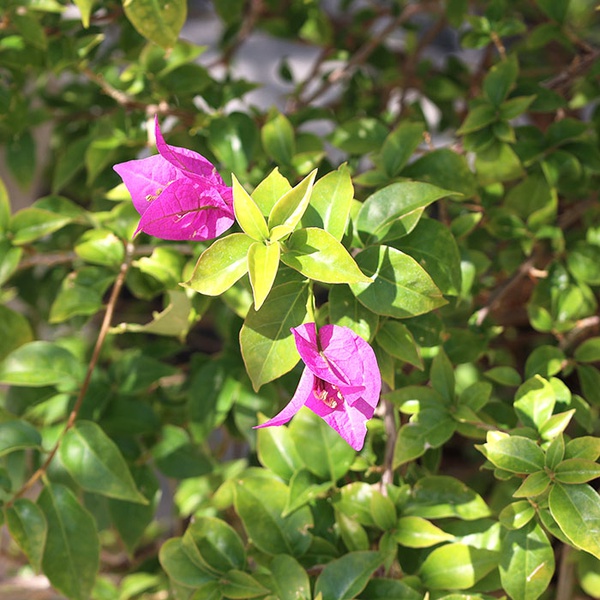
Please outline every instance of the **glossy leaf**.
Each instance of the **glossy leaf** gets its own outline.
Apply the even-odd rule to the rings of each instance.
[[[281,239],[293,231],[300,222],[310,202],[314,182],[316,175],[315,169],[293,188],[277,200],[269,214],[268,223],[271,239]]]
[[[118,267],[123,261],[125,251],[125,247],[122,241],[111,231],[98,229],[87,231],[79,240],[75,246],[75,252],[84,260],[90,263],[112,267]]]
[[[589,362],[595,362],[600,361],[600,337],[593,337],[587,339],[576,348],[574,355],[575,360],[586,363]]]
[[[46,543],[43,551],[42,564],[43,571],[55,588],[70,598],[77,600],[88,600],[95,580],[99,564],[100,545],[94,519],[86,509],[82,507],[73,493],[67,488],[58,484],[46,484],[36,503],[44,514],[48,525]]]
[[[420,123],[415,123],[405,122],[400,125],[392,132],[387,137],[382,147],[381,154],[381,160],[386,173],[389,177],[393,177],[397,175],[423,140],[424,126]]]
[[[600,477],[600,465],[596,462],[579,458],[570,458],[559,463],[554,470],[556,481],[567,484],[578,484],[587,482]]]
[[[310,591],[310,583],[307,572],[298,561],[289,555],[282,554],[274,557],[269,566],[271,577],[273,594],[280,600],[310,600],[312,597]]]
[[[187,552],[183,543],[182,538],[171,538],[162,545],[159,552],[159,559],[161,565],[169,577],[174,581],[187,587],[198,587],[216,580],[216,576],[206,570],[202,569],[192,561]]]
[[[10,222],[9,229],[12,235],[12,242],[16,245],[28,244],[54,232],[59,230],[72,221],[71,217],[39,208],[32,207],[25,208],[14,214]]]
[[[514,54],[506,59],[499,62],[489,70],[483,82],[483,90],[486,95],[495,106],[499,106],[506,98],[517,78],[519,69],[518,63]]]
[[[252,198],[234,176],[232,176],[233,202],[236,219],[238,223],[246,235],[257,241],[265,241],[269,236],[269,231],[265,220],[259,208]]]
[[[251,195],[256,204],[260,208],[263,215],[267,217],[278,200],[290,191],[292,187],[286,178],[280,173],[278,168],[274,168],[269,174],[255,189]]]
[[[174,0],[167,3],[162,3],[155,0],[127,0],[123,5],[126,16],[135,28],[142,36],[164,48],[172,48],[177,41],[181,29],[186,20],[187,12],[187,3],[183,0]]]
[[[467,589],[471,587],[496,567],[499,561],[498,553],[472,547],[458,543],[450,543],[435,549],[427,556],[419,571],[420,576],[425,586],[431,590],[444,589]]]
[[[341,243],[323,229],[316,228],[298,229],[286,240],[281,260],[286,264],[311,279],[327,283],[367,283],[372,281],[362,273],[354,260]]]
[[[341,241],[347,226],[354,191],[349,169],[346,165],[341,165],[338,169],[327,174],[316,182],[311,195],[310,202],[300,222],[303,228],[316,227],[323,229],[334,237],[337,241]]]
[[[348,327],[366,340],[371,340],[375,333],[380,318],[360,303],[351,291],[347,285],[336,285],[331,288],[329,294],[329,317],[332,324]]]
[[[342,600],[355,597],[363,590],[372,574],[380,566],[382,558],[378,552],[362,551],[364,552],[351,552],[338,559],[328,563],[318,577],[315,586],[315,594],[322,594],[322,600]]]
[[[6,509],[6,522],[11,535],[25,554],[36,572],[40,571],[42,558],[47,536],[48,527],[45,516],[41,509],[37,505],[27,498],[17,498],[11,507]]]
[[[356,262],[363,273],[372,278],[373,282],[369,284],[355,283],[350,285],[351,290],[363,305],[377,314],[399,318],[411,317],[425,313],[444,305],[446,302],[428,274],[416,261],[409,256],[393,248],[385,246],[373,246],[361,252],[356,257]]]
[[[34,341],[23,345],[8,355],[0,366],[0,382],[11,385],[24,386],[42,386],[59,384],[63,382],[77,380],[79,374],[78,369],[73,367],[76,360],[72,353],[62,347],[50,342],[40,341]]]
[[[28,320],[21,313],[17,312],[6,306],[0,304],[0,361],[10,354],[10,353],[26,343],[33,341],[33,332]]]
[[[19,450],[26,448],[37,448],[41,447],[42,438],[39,432],[34,426],[23,420],[16,419],[0,422],[0,456]]]
[[[139,492],[124,459],[115,443],[107,436],[98,425],[90,421],[78,421],[65,435],[59,449],[61,459],[71,476],[86,490],[118,499],[147,504],[148,500]]]
[[[264,587],[252,576],[242,571],[236,570],[231,570],[222,576],[219,582],[221,591],[226,598],[237,599],[253,598],[265,596],[269,591]]]
[[[396,321],[391,320],[387,320],[381,327],[378,332],[376,338],[378,344],[387,352],[392,356],[400,360],[408,363],[422,370],[423,364],[419,347],[416,343],[412,334],[406,326]]]
[[[262,128],[261,135],[263,146],[268,155],[279,165],[289,165],[295,152],[295,147],[294,130],[289,120],[282,113],[275,113]]]
[[[426,206],[445,196],[452,195],[448,191],[426,183],[416,182],[403,182],[390,185],[374,193],[363,204],[357,219],[357,228],[362,238],[369,244],[397,239],[411,232],[419,220]]]
[[[507,505],[500,513],[498,516],[500,522],[506,529],[519,529],[531,521],[531,520],[535,515],[535,510],[529,501],[524,500],[520,500]]]
[[[253,292],[255,310],[258,311],[263,304],[271,289],[276,276],[279,264],[280,252],[280,244],[276,242],[269,244],[264,244],[260,242],[256,242],[249,247],[247,259],[248,263],[248,271]]]
[[[287,428],[281,427],[270,427],[257,430],[257,449],[258,457],[261,463],[277,475],[285,480],[289,480],[297,470],[302,468],[304,464],[299,452]],[[265,418],[258,421],[263,423]]]
[[[600,538],[597,534],[600,529],[600,497],[594,489],[587,484],[566,485],[561,483],[555,483],[550,492],[548,500],[551,514],[562,531],[573,544],[600,559]]]
[[[499,570],[503,589],[513,598],[517,598],[525,600],[537,600],[547,588],[553,576],[555,567],[554,552],[550,543],[542,528],[535,521],[531,521],[522,528],[509,531],[502,541]]]
[[[402,546],[412,548],[425,548],[433,546],[445,541],[453,540],[454,536],[445,532],[441,529],[422,517],[412,516],[399,518],[394,536],[395,540]]]
[[[520,436],[512,435],[488,442],[482,447],[485,455],[497,468],[516,473],[533,473],[544,469],[545,464],[543,451],[533,440]]]
[[[307,530],[313,526],[312,514],[308,507],[301,508],[286,517],[281,517],[287,501],[288,488],[276,478],[268,475],[264,477],[246,477],[237,481],[235,495],[235,503],[236,511],[242,520],[245,529],[255,546],[263,552],[273,555],[284,554],[299,557],[307,551],[311,543],[312,536]]]
[[[308,320],[307,304],[308,300],[308,287],[303,283],[290,282],[275,286],[259,312],[251,308],[240,332],[240,344],[246,368],[255,389],[291,370],[299,360],[290,328],[298,326]]]

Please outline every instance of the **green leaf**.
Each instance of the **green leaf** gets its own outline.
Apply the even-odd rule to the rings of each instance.
[[[228,572],[221,577],[219,582],[221,591],[226,598],[236,599],[240,599],[260,597],[267,595],[270,591],[264,587],[252,576],[242,571],[237,570],[233,570]]]
[[[593,366],[589,365],[578,365],[576,370],[582,390],[582,394],[592,405],[600,405],[600,370]]]
[[[567,484],[576,484],[585,483],[594,479],[600,476],[600,464],[593,461],[580,458],[570,458],[559,463],[554,470],[556,481]]]
[[[254,240],[259,241],[266,241],[269,237],[269,230],[260,209],[252,198],[238,181],[234,174],[232,176],[233,202],[236,219],[239,225],[248,236]]]
[[[419,571],[421,579],[426,587],[431,590],[446,589],[468,589],[490,572],[498,565],[499,557],[497,552],[472,547],[459,543],[450,543],[435,549],[427,556]]]
[[[70,490],[62,485],[46,483],[36,503],[44,514],[48,526],[42,561],[42,569],[54,588],[74,600],[88,600],[95,580],[99,565],[100,546],[95,519],[83,508]]]
[[[7,229],[10,221],[11,209],[10,201],[7,189],[2,179],[0,177],[0,234],[3,234]]]
[[[301,508],[285,517],[281,516],[285,508],[289,492],[288,488],[275,477],[266,473],[260,477],[252,476],[247,476],[237,481],[235,489],[235,508],[243,523],[245,530],[255,546],[261,551],[271,555],[284,554],[289,554],[296,557],[302,556],[308,549],[312,540],[312,536],[308,531],[313,525],[312,513],[308,507]]]
[[[547,588],[554,574],[555,565],[553,549],[545,533],[536,521],[531,521],[521,528],[510,530],[502,540],[499,569],[503,590],[507,592],[511,598],[518,598],[524,600],[537,600]]]
[[[341,241],[347,226],[354,190],[348,167],[344,163],[335,171],[329,173],[315,183],[308,207],[302,218],[302,228],[317,227],[323,229],[332,235],[337,241]]]
[[[580,553],[577,559],[577,571],[578,581],[583,591],[591,597],[598,596],[598,591],[600,588],[600,560],[587,553]]]
[[[155,0],[124,0],[123,7],[127,18],[138,32],[145,38],[166,49],[173,47],[177,41],[181,29],[186,20],[187,12],[187,2],[183,0],[171,0],[166,3]]]
[[[282,554],[275,557],[268,566],[271,574],[271,588],[275,596],[279,600],[309,600],[312,598],[310,590],[310,583],[308,575],[304,568],[299,562],[289,555]]]
[[[79,379],[79,366],[73,354],[64,348],[53,343],[42,341],[34,341],[21,346],[8,355],[0,366],[0,383],[19,386],[29,386],[38,387],[76,381]]]
[[[535,375],[539,375],[544,378],[548,378],[560,372],[563,367],[566,360],[564,352],[559,348],[547,345],[542,345],[534,349],[528,357],[525,366],[525,378],[528,379]]]
[[[600,456],[600,437],[583,436],[570,440],[565,447],[565,458],[580,458],[593,461],[597,461]]]
[[[85,232],[75,245],[74,249],[78,256],[87,262],[112,267],[118,267],[123,261],[125,250],[124,244],[115,234],[108,230],[97,229]]]
[[[22,420],[13,420],[0,422],[0,456],[25,448],[40,448],[42,441],[41,436],[37,429],[27,422]]]
[[[338,531],[342,541],[349,552],[360,551],[364,551],[369,549],[369,539],[365,528],[356,521],[335,509],[335,526]]]
[[[268,224],[270,235],[272,240],[281,239],[291,233],[300,222],[309,204],[317,171],[313,170],[310,174],[306,176],[303,180],[278,200],[269,213]]]
[[[400,360],[408,363],[416,367],[421,370],[424,368],[419,346],[416,343],[412,334],[408,328],[401,323],[391,320],[386,320],[377,333],[376,338],[377,343],[390,355]]]
[[[396,508],[393,502],[388,496],[384,496],[380,491],[375,490],[371,497],[370,508],[373,519],[376,525],[385,532],[394,529],[397,523],[397,515]]]
[[[280,198],[289,192],[292,188],[287,179],[281,175],[277,167],[254,189],[256,190],[251,194],[253,199],[265,217],[269,215],[273,207]]]
[[[299,360],[294,341],[290,328],[299,326],[308,320],[308,286],[303,282],[289,282],[274,287],[259,312],[251,308],[240,332],[240,341],[242,354],[247,371],[256,391],[264,384],[277,378],[291,370]]]
[[[17,269],[23,252],[22,248],[13,246],[9,241],[0,239],[0,285],[3,285],[13,274]]]
[[[136,487],[150,502],[146,505],[141,505],[137,502],[129,502],[111,498],[108,502],[109,513],[113,523],[130,556],[132,556],[143,537],[145,530],[153,521],[161,494],[159,482],[151,467],[145,465],[140,467],[133,467],[131,471]]]
[[[519,529],[528,523],[535,515],[535,510],[529,501],[525,500],[520,500],[507,505],[498,516],[500,522],[506,529]]]
[[[445,541],[453,540],[454,536],[445,532],[424,518],[415,516],[409,516],[399,518],[394,537],[394,538],[401,546],[412,548],[425,548],[433,546]]]
[[[247,254],[249,249],[254,242],[253,238],[243,233],[234,233],[216,241],[201,254],[190,279],[185,285],[195,291],[206,295],[215,296],[219,295],[228,289],[247,272],[248,268]]]
[[[488,441],[483,447],[479,447],[484,453],[487,459],[497,467],[501,469],[515,473],[533,473],[544,469],[545,461],[544,453],[540,447],[531,439],[519,436],[513,435],[490,441]]]
[[[75,4],[79,9],[81,14],[81,18],[83,26],[87,29],[90,23],[90,16],[93,8],[94,0],[74,0]]]
[[[498,366],[487,370],[484,374],[487,378],[501,385],[512,387],[520,386],[521,382],[521,377],[515,368],[507,366]]]
[[[367,283],[372,281],[362,273],[351,256],[341,243],[325,230],[317,228],[308,228],[295,231],[284,244],[284,250],[281,256],[282,262],[295,269],[310,279],[327,283]]]
[[[549,475],[544,471],[537,471],[529,475],[528,475],[518,489],[513,493],[513,497],[517,498],[538,496],[544,493],[547,489],[551,482]]]
[[[496,108],[490,103],[481,100],[481,103],[471,108],[468,113],[463,123],[456,133],[459,135],[464,135],[478,131],[494,122],[498,119]]]
[[[255,310],[259,310],[270,292],[278,270],[280,255],[280,246],[279,242],[264,244],[261,242],[256,242],[249,247],[247,258],[249,277],[253,292]]]
[[[455,380],[453,367],[444,350],[441,348],[432,361],[430,372],[431,386],[448,402],[453,402],[455,394]]]
[[[600,361],[600,337],[593,337],[587,339],[577,347],[574,353],[574,357],[576,361],[585,363],[590,362],[596,362]]]
[[[377,314],[398,318],[406,318],[426,313],[446,304],[446,302],[428,274],[413,258],[394,248],[383,246],[372,246],[356,255],[356,261],[362,272],[374,280],[369,284],[356,283],[350,285],[351,290],[362,304]]]
[[[21,188],[27,188],[32,182],[35,173],[36,161],[36,145],[35,140],[30,130],[26,130],[21,133],[8,138],[6,146],[5,160],[10,172]]]
[[[191,560],[181,538],[171,538],[162,545],[159,552],[159,562],[171,580],[187,587],[200,587],[201,585],[215,581],[216,577],[211,573],[201,568]]]
[[[365,243],[370,244],[397,239],[410,233],[416,226],[426,206],[441,198],[453,194],[448,191],[426,183],[418,182],[401,182],[392,184],[377,191],[366,199],[359,212],[356,224],[357,229]]]
[[[34,570],[38,573],[41,567],[42,556],[46,541],[48,526],[44,514],[40,508],[30,500],[26,498],[17,498],[11,507],[6,509],[6,522],[11,536],[25,554]],[[0,432],[0,439],[2,435]]]
[[[477,191],[477,185],[475,177],[464,156],[448,148],[441,148],[429,152],[408,165],[402,170],[402,176],[431,184],[458,194],[462,194],[464,198],[469,198],[475,195]]]
[[[348,121],[335,128],[331,135],[332,144],[343,151],[351,154],[364,155],[380,149],[388,134],[388,128],[375,118],[363,117],[359,117]]]
[[[373,498],[377,492],[373,486],[365,482],[359,481],[355,481],[345,485],[341,488],[339,496],[335,497],[334,507],[337,511],[344,514],[352,520],[362,525],[371,526],[375,526],[375,521],[372,512],[372,502]]]
[[[152,447],[152,453],[156,466],[165,475],[179,479],[184,479],[190,477],[199,477],[208,473],[212,470],[212,463],[204,453],[201,447],[193,443],[188,432],[182,428],[167,423],[162,429],[162,439]]]
[[[600,496],[592,487],[587,484],[566,485],[556,482],[551,490],[548,499],[551,515],[573,545],[591,554],[600,560],[600,537],[598,533],[600,529]]]
[[[224,521],[214,517],[200,516],[193,521],[186,531],[182,539],[184,548],[191,560],[201,568],[218,573],[224,574],[233,569],[243,569],[246,564],[246,555],[243,543],[236,531]]]
[[[424,127],[422,123],[418,123],[404,122],[388,135],[382,147],[381,154],[381,160],[386,173],[391,178],[396,176],[408,161],[413,153],[423,140]]]
[[[261,138],[263,146],[267,154],[279,165],[290,165],[295,152],[295,147],[294,130],[289,120],[282,113],[273,113],[261,130]]]
[[[295,472],[303,467],[304,463],[289,432],[288,428],[282,427],[266,427],[258,430],[257,435],[257,453],[261,464],[283,479],[289,481]],[[261,418],[258,423],[262,423],[267,419]]]
[[[519,71],[519,66],[517,60],[516,55],[512,55],[507,58],[494,65],[488,72],[483,82],[483,91],[495,107],[499,107],[501,103],[505,100],[515,83],[517,79]]]
[[[454,517],[469,521],[489,516],[491,511],[481,496],[471,489],[467,485],[455,478],[447,476],[426,476],[419,480],[414,486],[409,500],[403,509],[403,517],[412,515],[430,519]]]
[[[302,408],[292,420],[289,427],[290,435],[296,447],[302,449],[301,457],[307,468],[309,470],[322,479],[335,482],[346,474],[355,457],[355,452],[341,437],[320,418],[308,409]]]
[[[459,295],[461,288],[461,261],[458,247],[454,238],[447,226],[434,219],[421,219],[414,230],[409,234],[394,243],[395,247],[413,257],[427,272],[441,292],[446,295]]]
[[[26,317],[4,305],[0,305],[0,362],[13,351],[27,343],[33,341],[33,332],[29,323]]]
[[[329,562],[323,569],[316,581],[315,588],[315,595],[322,594],[322,600],[343,600],[356,597],[364,589],[375,570],[381,565],[382,557],[378,552],[366,551],[350,552],[338,559]]]
[[[550,18],[562,24],[565,20],[569,9],[570,0],[535,0],[540,9]]]
[[[288,500],[282,516],[287,516],[299,508],[306,505],[312,501],[327,494],[334,484],[330,482],[319,482],[322,481],[306,468],[300,468],[294,472],[289,481],[289,486],[290,490]],[[287,429],[281,428],[287,431]]]
[[[39,208],[32,207],[22,209],[13,215],[9,225],[9,229],[12,234],[12,240],[13,244],[18,245],[28,244],[45,236],[57,231],[72,221],[71,217]]]
[[[523,175],[523,169],[518,156],[509,144],[505,143],[498,143],[477,153],[475,161],[475,167],[477,178],[480,184],[484,186],[495,183],[509,181],[517,178]]]
[[[598,268],[600,261],[600,247],[582,241],[576,243],[572,249],[567,253],[567,265],[570,271],[576,279],[590,285],[600,285],[600,274]]]
[[[348,327],[366,340],[371,340],[375,333],[379,321],[379,317],[360,303],[356,298],[347,285],[336,285],[331,288],[329,292],[329,318],[331,323],[336,325]]]
[[[553,415],[546,421],[543,424],[539,429],[540,437],[544,440],[551,440],[565,431],[572,418],[576,413],[576,408],[562,413],[558,413]]]
[[[61,460],[73,478],[83,489],[110,497],[142,504],[147,504],[148,500],[138,491],[127,465],[117,446],[102,430],[98,425],[90,421],[79,421],[65,434],[59,450]]]
[[[555,391],[547,380],[536,374],[534,377],[524,382],[518,389],[515,396],[514,407],[517,414],[524,425],[538,429],[552,416],[553,411],[556,401]]]
[[[258,137],[258,129],[254,121],[248,114],[240,112],[233,112],[222,117],[211,121],[208,130],[208,144],[218,160],[226,168],[233,173],[243,174],[247,171],[257,145]]]

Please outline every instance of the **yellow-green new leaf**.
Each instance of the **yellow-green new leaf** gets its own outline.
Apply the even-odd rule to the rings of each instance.
[[[278,269],[280,254],[280,244],[277,242],[270,244],[264,244],[260,242],[255,242],[248,250],[247,260],[249,275],[253,293],[255,309],[259,310],[271,290]]]
[[[279,199],[273,207],[269,215],[268,223],[271,234],[276,234],[275,239],[281,239],[280,231],[291,233],[297,226],[305,212],[310,201],[314,182],[317,171],[315,169],[297,185]]]
[[[246,234],[256,241],[263,241],[269,238],[269,232],[267,225],[260,209],[252,198],[238,181],[234,175],[232,175],[233,202],[236,219],[240,226]]]
[[[372,283],[371,279],[362,273],[355,261],[342,244],[335,239],[331,234],[320,228],[307,228],[295,231],[285,243],[285,249],[281,258],[283,262],[311,279],[327,283]]]
[[[203,252],[198,261],[190,279],[185,285],[195,291],[205,295],[214,296],[220,295],[228,289],[246,273],[248,269],[247,254],[254,241],[251,237],[243,233],[235,233],[214,242],[210,247]]]
[[[140,34],[147,39],[166,49],[175,46],[181,29],[186,20],[187,12],[187,0],[170,0],[166,2],[161,2],[157,0],[124,0],[123,7],[126,17]]]

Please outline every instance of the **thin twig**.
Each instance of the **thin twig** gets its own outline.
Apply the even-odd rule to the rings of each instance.
[[[97,363],[107,334],[109,330],[116,303],[125,280],[133,255],[134,246],[130,241],[126,246],[125,257],[114,284],[107,306],[88,368],[74,405],[66,424],[54,446],[43,463],[6,504],[11,507],[15,500],[23,496],[46,472],[56,454],[65,435],[74,424],[81,408],[90,383],[93,372]]]

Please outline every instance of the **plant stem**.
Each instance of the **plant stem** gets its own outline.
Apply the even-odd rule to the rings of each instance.
[[[128,242],[125,248],[125,257],[122,263],[109,298],[104,316],[85,376],[74,405],[66,424],[54,446],[44,462],[6,504],[7,508],[11,506],[15,500],[23,496],[46,472],[58,450],[65,435],[75,422],[82,405],[90,383],[93,372],[97,363],[112,320],[115,307],[134,253],[134,243]]]

